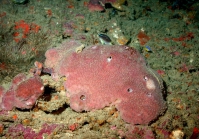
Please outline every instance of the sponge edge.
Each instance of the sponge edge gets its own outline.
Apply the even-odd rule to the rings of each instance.
[[[144,77],[145,86],[146,88],[142,90],[144,91],[139,91],[139,93],[129,94],[131,95],[126,94],[129,98],[129,100],[125,101],[121,101],[121,103],[117,104],[116,107],[120,113],[120,115],[124,121],[125,121],[132,124],[148,124],[152,121],[156,119],[158,116],[159,115],[163,114],[166,108],[166,104],[164,100],[163,99],[161,91],[162,92],[163,91],[160,84],[159,86],[159,80],[161,80],[153,76],[149,75],[147,75],[147,81],[146,78],[146,74]]]
[[[157,118],[165,109],[166,105],[163,99],[162,94],[162,82],[160,78],[147,66],[145,61],[142,55],[136,50],[127,46],[89,46],[84,49],[81,53],[76,53],[70,49],[68,51],[63,47],[68,47],[69,42],[64,44],[61,47],[57,47],[50,50],[58,54],[58,61],[54,57],[53,59],[57,65],[51,65],[51,67],[55,67],[55,72],[62,76],[66,76],[67,80],[63,83],[67,91],[67,95],[70,99],[70,105],[72,109],[78,112],[85,111],[91,111],[97,109],[101,109],[112,104],[114,104],[120,113],[122,119],[127,122],[133,124],[149,124],[153,120]],[[50,63],[52,56],[48,56],[45,63]],[[65,52],[60,52],[60,50],[65,50]]]

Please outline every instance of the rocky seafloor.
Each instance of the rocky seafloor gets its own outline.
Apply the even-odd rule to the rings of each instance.
[[[164,114],[148,125],[138,125],[132,126],[126,123],[121,119],[117,110],[114,106],[106,107],[100,110],[78,113],[72,110],[69,105],[69,101],[65,94],[65,90],[63,86],[64,78],[62,78],[58,81],[53,81],[49,74],[41,77],[45,87],[44,95],[38,99],[34,107],[30,110],[24,110],[16,108],[11,111],[0,111],[0,138],[81,138],[112,138],[150,138],[193,139],[198,138],[199,118],[199,51],[199,10],[199,3],[196,2],[186,6],[182,5],[177,5],[180,7],[172,7],[176,1],[165,1],[143,0],[134,1],[128,0],[121,4],[123,10],[118,10],[109,3],[104,4],[105,11],[88,11],[89,0],[60,0],[52,1],[42,0],[30,1],[24,4],[12,3],[14,1],[0,0],[0,82],[5,88],[9,88],[12,78],[19,73],[24,72],[28,73],[30,68],[32,68],[35,61],[44,62],[45,58],[44,55],[46,50],[53,47],[57,47],[63,41],[71,39],[79,41],[86,46],[101,44],[98,34],[102,33],[108,35],[112,41],[112,44],[119,45],[125,44],[138,50],[144,56],[150,67],[158,72],[164,81],[166,95],[164,96],[167,104],[167,109]]]

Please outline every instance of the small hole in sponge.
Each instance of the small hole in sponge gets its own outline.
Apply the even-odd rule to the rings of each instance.
[[[152,96],[152,94],[148,92],[147,91],[147,96],[150,97]]]
[[[128,45],[127,47],[126,45],[125,49],[129,49]]]
[[[144,80],[147,81],[148,81],[148,77],[146,76],[144,76]]]
[[[85,95],[81,95],[80,98],[82,100],[86,100],[86,96]]]
[[[107,62],[110,62],[112,59],[112,57],[110,56],[108,57],[107,58]]]
[[[127,89],[128,93],[132,93],[133,91],[133,89],[131,88],[129,88]]]

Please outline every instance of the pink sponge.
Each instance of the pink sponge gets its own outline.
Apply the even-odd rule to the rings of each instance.
[[[104,11],[104,7],[106,6],[103,6],[107,3],[113,3],[117,1],[115,0],[90,0],[88,4],[88,7],[89,11],[92,11],[90,12],[95,11]]]
[[[12,89],[9,89],[7,92],[6,91],[2,97],[2,99],[1,108],[5,110],[12,110],[14,106],[14,100],[15,102],[14,97],[14,93]]]
[[[15,106],[19,108],[32,108],[32,107],[35,103],[38,98],[42,95],[44,91],[44,87],[42,82],[39,76],[32,76],[34,77],[27,78],[27,79],[22,81],[14,87],[15,95]]]
[[[11,110],[15,107],[23,109],[27,109],[32,108],[38,98],[42,95],[44,91],[44,87],[42,82],[39,76],[37,76],[29,77],[22,73],[19,74],[13,78],[12,83],[10,88],[7,92],[6,91],[2,97],[2,101],[1,108],[5,110]]]
[[[54,48],[47,51],[46,54],[48,56],[45,62],[47,67],[53,57],[55,61],[55,57],[48,55],[53,51],[60,55],[58,57],[58,62],[54,62],[57,64],[49,66],[54,67],[54,71],[61,76],[66,76],[67,78],[64,84],[67,90],[67,94],[70,98],[70,105],[72,109],[78,112],[85,111],[90,111],[96,109],[100,109],[110,105],[115,105],[119,112],[122,118],[127,122],[133,124],[147,124],[151,121],[155,119],[161,113],[165,110],[165,103],[162,96],[162,84],[161,80],[158,75],[147,66],[145,61],[141,54],[134,49],[127,46],[90,46],[84,49],[81,53],[77,53],[74,51],[72,51],[73,46],[75,51],[76,45],[70,45],[70,49],[67,50],[63,53],[64,48],[69,48],[69,41],[60,47]]]

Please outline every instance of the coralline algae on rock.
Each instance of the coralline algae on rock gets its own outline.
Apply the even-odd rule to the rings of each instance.
[[[76,47],[80,46],[79,42],[71,41],[65,43],[59,47],[50,49],[46,53],[46,57],[45,66],[54,70],[52,75],[67,76],[64,85],[67,91],[67,95],[70,99],[70,105],[72,109],[78,112],[87,111],[104,108],[106,106],[115,105],[120,113],[122,119],[127,122],[133,124],[147,124],[154,119],[165,110],[165,102],[162,96],[162,82],[158,75],[151,69],[147,66],[145,61],[141,54],[134,49],[127,46],[90,46],[85,48],[82,52],[78,53],[74,52]]]
[[[19,124],[9,127],[7,132],[6,133],[6,137],[12,138],[16,138],[20,139],[18,138],[31,139],[43,139],[44,134],[49,135],[51,134],[55,131],[61,128],[61,126],[54,124],[43,124],[39,132],[36,133],[33,129],[29,127],[25,127],[25,126],[21,124]]]

